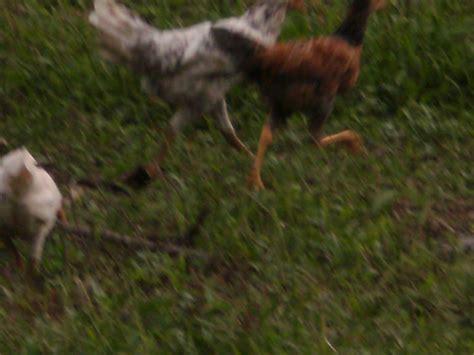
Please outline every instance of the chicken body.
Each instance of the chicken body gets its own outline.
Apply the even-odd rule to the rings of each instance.
[[[258,83],[263,95],[272,107],[274,125],[282,123],[293,113],[300,112],[307,114],[312,122],[317,125],[322,120],[331,112],[335,96],[351,89],[355,84],[359,75],[361,48],[354,48],[341,38],[319,38],[313,40],[297,42],[278,44],[271,48],[263,51],[255,58],[257,63],[250,72],[252,79]]]
[[[237,65],[245,71],[249,79],[257,84],[272,110],[268,121],[263,128],[256,159],[249,180],[250,186],[260,189],[264,187],[260,175],[261,166],[267,148],[271,143],[274,129],[284,125],[292,113],[301,112],[308,116],[311,136],[318,146],[324,146],[343,141],[355,154],[364,150],[362,140],[355,132],[345,131],[335,135],[324,137],[320,136],[322,126],[331,113],[334,105],[335,97],[351,89],[356,83],[359,76],[362,45],[369,15],[383,5],[381,0],[353,0],[346,18],[332,36],[282,43],[266,48],[246,37],[216,25],[213,29],[213,34],[223,50],[233,54]]]
[[[143,85],[149,94],[160,96],[177,109],[171,120],[165,143],[158,157],[148,164],[140,168],[127,178],[130,184],[139,184],[156,176],[169,147],[175,136],[188,124],[200,118],[205,114],[210,113],[216,117],[219,129],[232,147],[252,155],[245,145],[238,139],[228,115],[225,99],[226,92],[240,79],[241,75],[230,56],[219,48],[211,34],[212,22],[205,22],[186,28],[161,31],[147,24],[123,6],[117,4],[112,0],[95,0],[95,11],[90,15],[90,22],[98,29],[102,53],[110,60],[126,64],[135,72],[143,77]],[[260,45],[267,46],[274,44],[279,34],[288,9],[301,7],[303,0],[262,0],[240,17],[225,19],[216,23],[237,33],[242,33],[251,38]]]
[[[32,262],[35,269],[39,266],[42,256],[45,241],[55,224],[62,205],[62,196],[57,186],[49,174],[43,169],[37,166],[36,161],[25,148],[12,151],[0,159],[0,237],[15,254],[18,264],[21,264],[21,259],[12,240],[15,237],[32,240]]]

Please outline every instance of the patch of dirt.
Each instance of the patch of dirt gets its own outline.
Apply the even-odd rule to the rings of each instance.
[[[452,235],[458,237],[460,244],[465,251],[474,251],[474,201],[466,199],[458,199],[454,200],[436,202],[423,211],[413,203],[407,200],[399,201],[394,204],[392,211],[395,218],[401,222],[411,218],[412,222],[416,222],[411,224],[417,224],[416,226],[412,225],[410,227],[415,228],[421,231],[425,237],[443,241],[447,236]]]
[[[456,200],[458,201],[449,202],[442,205],[436,205],[433,207],[431,215],[428,221],[428,230],[434,234],[440,234],[444,231],[449,231],[460,236],[465,236],[469,235],[474,238],[474,232],[473,228],[474,218],[474,201],[462,200]]]

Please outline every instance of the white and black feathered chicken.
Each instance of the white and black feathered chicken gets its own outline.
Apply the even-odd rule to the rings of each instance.
[[[228,115],[225,99],[226,93],[241,77],[231,58],[217,46],[211,33],[211,27],[217,23],[205,22],[186,28],[167,30],[160,30],[149,25],[127,9],[113,0],[95,0],[94,9],[89,18],[90,22],[98,31],[102,53],[108,60],[128,65],[132,70],[142,76],[144,86],[150,94],[160,96],[175,107],[176,111],[171,119],[169,132],[162,150],[158,157],[130,175],[127,182],[133,185],[141,185],[156,177],[160,170],[159,166],[175,136],[188,124],[200,118],[205,114],[211,113],[216,117],[219,129],[231,146],[252,156],[252,154],[237,136]],[[246,35],[264,45],[271,45],[275,43],[289,9],[303,9],[304,0],[261,0],[241,16],[226,19],[216,22],[221,26]]]
[[[58,216],[63,217],[61,208],[62,202],[62,196],[57,186],[49,174],[42,168],[38,166],[36,161],[33,157],[24,147],[13,151],[0,158],[0,238],[15,255],[18,266],[22,265],[21,258],[13,242],[13,238],[31,239],[33,243],[32,252],[32,266],[36,271],[41,260],[44,246],[47,237],[55,225]]]

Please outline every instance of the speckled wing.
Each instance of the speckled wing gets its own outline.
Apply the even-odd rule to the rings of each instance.
[[[133,50],[134,57],[133,64],[134,68],[145,74],[153,73],[154,76],[171,75],[193,64],[198,60],[203,60],[207,54],[212,54],[212,47],[208,40],[211,23],[205,22],[185,29],[165,31],[156,31],[140,38]]]

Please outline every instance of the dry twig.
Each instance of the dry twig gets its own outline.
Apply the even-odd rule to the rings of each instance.
[[[176,245],[169,242],[163,243],[153,241],[150,239],[137,236],[130,236],[104,229],[100,230],[85,226],[75,226],[62,222],[58,222],[58,228],[65,232],[80,238],[92,238],[97,235],[108,241],[124,245],[130,248],[139,249],[144,249],[166,253],[172,255],[181,255],[194,258],[203,259],[210,259],[210,255],[204,252],[186,246]],[[187,241],[198,233],[208,213],[205,210],[198,218],[196,223],[182,236],[177,239]]]

